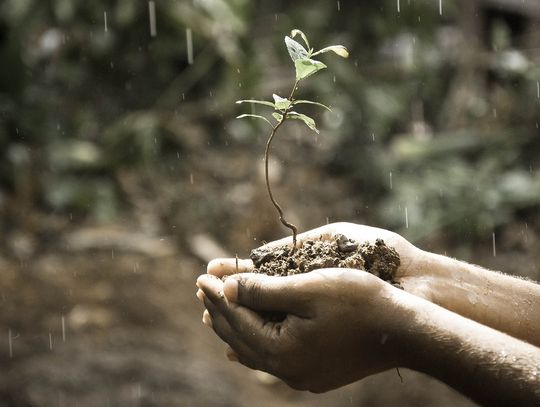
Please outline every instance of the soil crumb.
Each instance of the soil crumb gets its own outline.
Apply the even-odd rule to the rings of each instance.
[[[255,266],[254,272],[275,276],[285,276],[309,272],[313,270],[324,268],[352,268],[366,271],[386,281],[394,282],[393,276],[400,264],[400,258],[395,249],[386,245],[384,241],[378,238],[374,244],[367,242],[360,244],[339,233],[331,239],[321,240],[308,240],[304,242],[292,254],[292,247],[285,245],[272,248],[263,247],[252,250],[250,257]]]

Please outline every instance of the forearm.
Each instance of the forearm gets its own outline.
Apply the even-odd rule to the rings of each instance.
[[[411,279],[403,276],[402,283],[407,291],[414,293],[419,290],[423,290],[423,297],[447,309],[478,322],[540,347],[540,285],[535,283],[481,268],[461,261],[427,252],[423,252],[422,260],[417,263],[418,273],[424,277]]]
[[[540,349],[534,346],[460,316],[420,298],[403,293],[401,302],[404,314],[413,315],[413,323],[404,327],[405,333],[401,341],[406,347],[403,358],[403,366],[425,373],[442,381],[479,403],[485,405],[540,405]]]

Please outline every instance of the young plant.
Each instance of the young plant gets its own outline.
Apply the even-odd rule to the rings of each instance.
[[[270,147],[275,135],[284,122],[289,119],[302,121],[314,132],[319,133],[314,120],[310,117],[292,110],[296,105],[305,104],[310,104],[319,106],[330,111],[329,107],[320,103],[308,100],[295,100],[294,96],[300,82],[328,66],[317,60],[313,59],[314,56],[331,51],[344,58],[347,58],[349,54],[346,48],[341,45],[335,45],[329,46],[315,52],[310,46],[306,35],[298,29],[293,29],[290,37],[285,35],[285,43],[290,56],[294,64],[296,73],[294,83],[288,99],[273,93],[273,101],[257,100],[240,100],[235,103],[239,104],[246,103],[263,105],[273,108],[274,111],[271,115],[274,120],[274,123],[266,117],[258,114],[242,114],[236,118],[244,118],[249,117],[262,120],[269,124],[272,129],[267,141],[264,155],[265,167],[265,177],[267,190],[271,201],[278,213],[280,222],[292,231],[293,237],[293,253],[296,248],[296,239],[298,231],[297,227],[285,219],[283,211],[273,195],[269,180],[268,169]],[[296,35],[300,36],[305,44],[305,47],[301,44],[293,39]]]

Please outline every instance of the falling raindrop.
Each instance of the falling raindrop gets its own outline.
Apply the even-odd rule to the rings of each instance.
[[[52,334],[52,333],[49,332],[49,348],[52,352],[53,347]]]
[[[338,12],[342,10],[341,9],[340,0],[337,0],[337,8]]]
[[[397,0],[397,12],[400,13],[400,0]]]
[[[155,6],[155,2],[150,0],[148,4],[149,8],[149,14],[150,34],[154,38],[157,34],[156,21]]]
[[[392,171],[390,171],[389,176],[389,182],[390,190],[394,189],[393,188],[393,180]]]
[[[372,141],[375,142],[375,133],[372,133]]]
[[[62,335],[62,339],[64,343],[66,342],[66,338],[65,323],[65,318],[63,314],[61,317],[61,319]]]
[[[493,232],[492,235],[492,242],[493,252],[493,256],[496,257],[496,243],[495,232]]]
[[[439,0],[439,15],[442,15],[443,11],[442,2],[442,0]]]
[[[493,114],[494,118],[497,118],[497,109],[494,108],[493,110]]]
[[[329,217],[326,217],[326,223],[327,225],[331,223],[330,222]]]
[[[190,173],[190,184],[193,185],[194,183],[194,178],[193,173]]]
[[[12,336],[12,332],[11,329],[8,329],[8,341],[9,353],[9,357],[12,358],[13,356]]]
[[[537,81],[537,98],[540,99],[540,81]]]
[[[104,11],[104,32],[107,33],[108,31],[107,17],[107,13],[108,12]]]
[[[405,207],[405,221],[406,227],[408,230],[409,226],[408,212],[408,208],[406,207]]]
[[[193,64],[193,48],[192,31],[190,28],[186,28],[186,36],[187,50],[187,54],[188,64],[191,65]]]

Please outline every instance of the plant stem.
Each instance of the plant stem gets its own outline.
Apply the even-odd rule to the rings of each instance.
[[[278,212],[280,222],[285,226],[291,230],[293,235],[293,248],[292,253],[294,253],[296,249],[298,229],[295,225],[289,222],[284,218],[284,214],[282,209],[275,199],[272,192],[269,180],[269,152],[272,141],[279,127],[283,124],[287,117],[288,108],[286,111],[284,111],[281,119],[272,130],[267,141],[266,146],[264,158],[265,158],[265,177],[267,190],[271,201],[274,206]],[[290,95],[288,99],[292,102],[294,93],[298,84],[298,80],[296,80]]]

